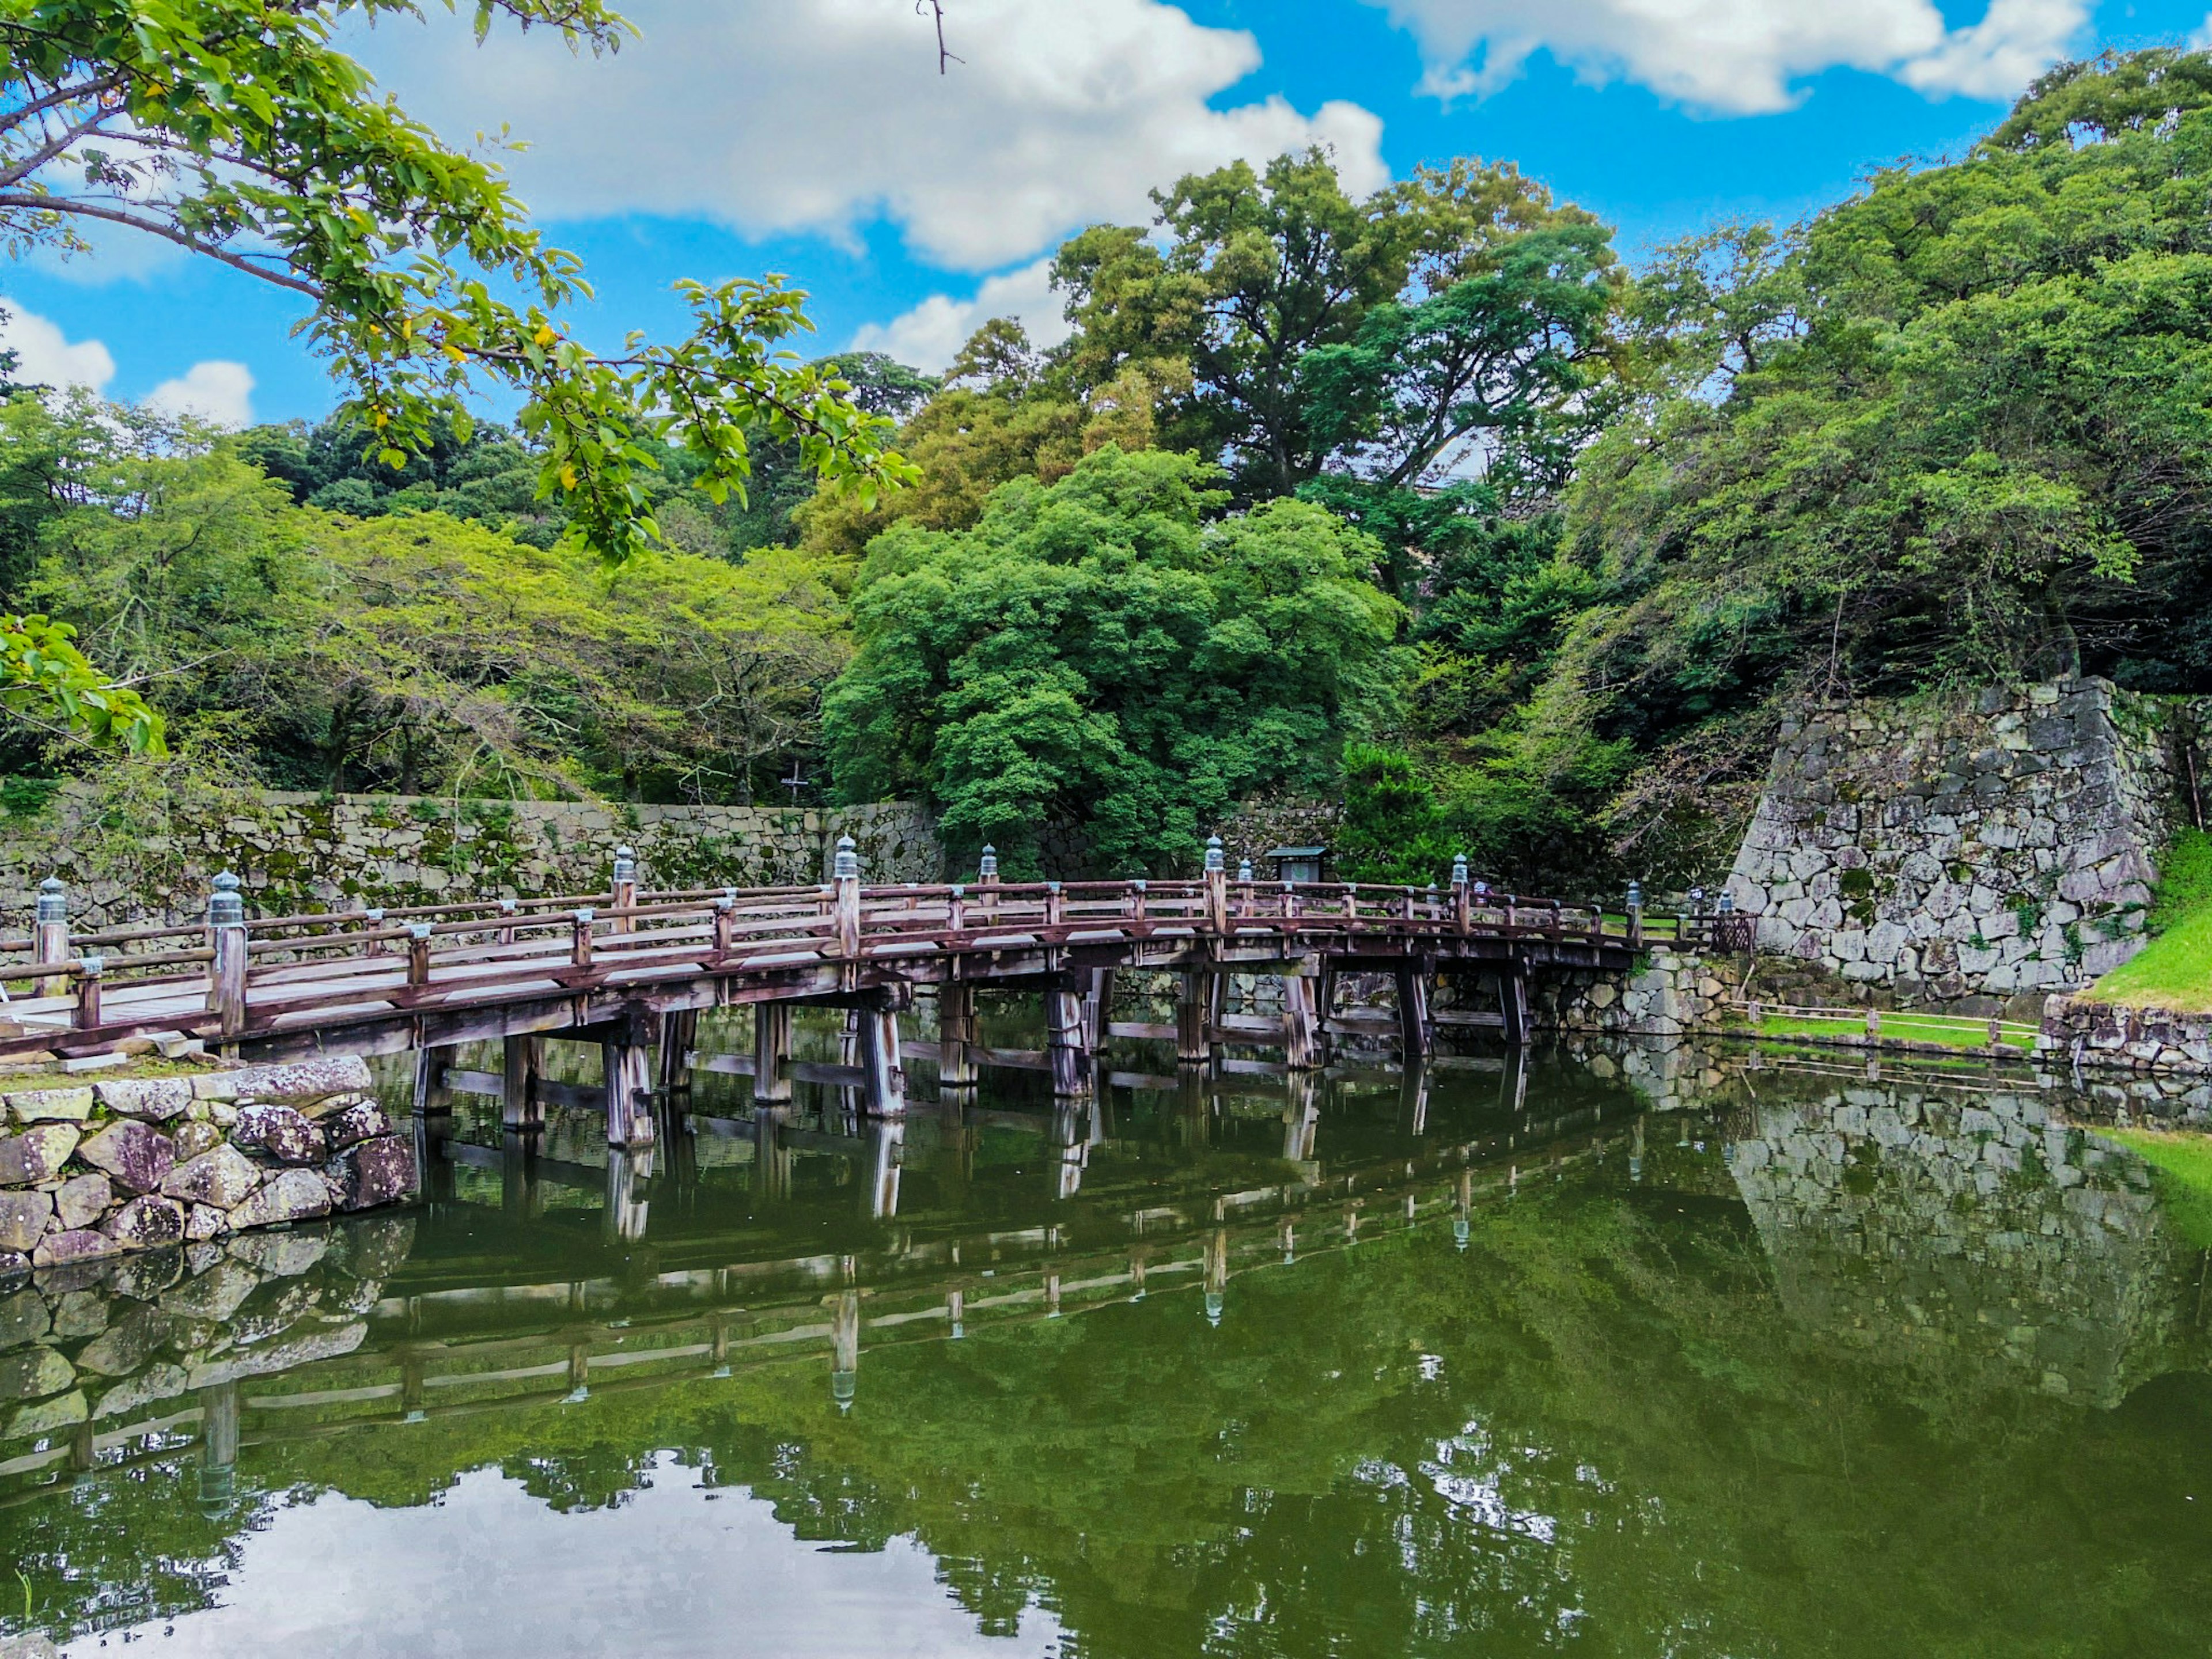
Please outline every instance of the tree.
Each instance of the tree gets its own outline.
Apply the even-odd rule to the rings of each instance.
[[[1054,264],[1054,284],[1070,293],[1069,314],[1079,330],[1061,356],[1076,385],[1100,385],[1128,367],[1185,366],[1194,385],[1162,428],[1166,443],[1226,458],[1233,485],[1247,499],[1289,493],[1322,470],[1335,434],[1317,430],[1304,376],[1309,353],[1354,342],[1370,312],[1402,300],[1411,306],[1449,294],[1462,282],[1491,275],[1496,246],[1521,232],[1553,225],[1591,226],[1580,209],[1554,207],[1546,191],[1510,168],[1465,161],[1429,170],[1356,203],[1346,195],[1326,153],[1279,156],[1261,173],[1243,161],[1154,193],[1160,236],[1127,227],[1095,227],[1064,245]],[[1447,372],[1441,392],[1454,400],[1465,391]],[[1429,330],[1448,325],[1444,313],[1425,313]]]
[[[114,225],[164,240],[299,296],[309,308],[300,331],[352,392],[347,407],[384,463],[403,467],[443,419],[465,429],[468,397],[487,388],[519,403],[518,423],[538,453],[537,493],[555,501],[580,538],[608,557],[629,556],[660,539],[644,482],[670,447],[689,455],[710,499],[743,497],[754,441],[791,443],[810,471],[869,494],[913,476],[886,445],[893,422],[849,401],[843,382],[792,359],[782,343],[807,326],[800,295],[776,277],[678,285],[692,311],[693,331],[679,343],[654,346],[635,334],[612,353],[587,348],[559,321],[562,308],[590,293],[575,258],[544,243],[496,168],[445,144],[375,91],[368,73],[330,44],[343,16],[417,15],[416,0],[313,0],[273,7],[251,0],[24,0],[0,18],[0,231],[10,250],[86,251],[85,226]],[[578,50],[614,51],[629,27],[599,0],[477,0],[478,38],[499,20],[556,29]],[[13,653],[0,672],[32,672]]]
[[[825,702],[824,726],[840,792],[848,799],[916,791],[941,811],[943,832],[957,848],[995,842],[1013,873],[1037,871],[1048,829],[1076,831],[1091,867],[1113,871],[1188,866],[1207,826],[1237,799],[1259,789],[1332,785],[1343,742],[1389,709],[1398,668],[1391,647],[1399,607],[1360,579],[1376,550],[1323,509],[1287,500],[1208,524],[1224,497],[1195,458],[1108,446],[1050,486],[1020,478],[995,491],[975,529],[959,533],[898,525],[872,544],[854,600],[859,652]]]

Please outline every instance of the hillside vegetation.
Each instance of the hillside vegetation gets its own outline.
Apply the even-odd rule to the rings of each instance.
[[[708,500],[672,453],[652,487],[669,550],[602,567],[537,492],[530,445],[490,425],[441,434],[396,473],[341,424],[213,435],[17,392],[0,422],[0,582],[160,706],[176,759],[98,762],[21,722],[0,735],[0,771],[170,766],[293,787],[744,800],[796,774],[843,797],[911,793],[940,808],[957,851],[994,839],[1024,872],[1056,841],[1101,872],[1189,867],[1207,824],[1243,797],[1350,791],[1343,854],[1356,872],[1433,878],[1460,849],[1502,883],[1584,893],[1712,877],[1734,845],[1783,712],[1804,699],[2089,671],[2142,690],[2212,690],[2212,623],[2196,600],[2212,574],[2212,56],[2160,50],[2056,69],[1963,156],[1890,168],[1799,227],[1724,223],[1629,267],[1602,224],[1508,166],[1462,160],[1356,198],[1320,153],[1180,179],[1158,191],[1155,224],[1089,228],[1054,262],[1073,335],[1041,351],[1010,321],[987,325],[939,380],[872,357],[831,364],[867,408],[895,416],[921,484],[879,500],[811,486],[795,456],[763,447],[749,501]]]

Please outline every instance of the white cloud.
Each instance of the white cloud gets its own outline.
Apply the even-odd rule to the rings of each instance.
[[[956,300],[944,294],[932,296],[887,324],[867,324],[853,338],[854,349],[880,351],[913,367],[939,374],[979,326],[995,318],[1013,318],[1023,324],[1033,344],[1044,349],[1061,343],[1073,331],[1063,313],[1065,297],[1049,288],[1050,258],[986,280],[970,300]]]
[[[354,46],[412,110],[453,138],[506,125],[535,148],[509,161],[521,195],[542,217],[563,218],[643,213],[705,217],[748,233],[848,234],[880,215],[901,225],[919,254],[953,268],[987,270],[1025,257],[1089,222],[1149,218],[1147,189],[1242,156],[1256,161],[1316,143],[1333,145],[1349,185],[1364,192],[1386,182],[1379,118],[1355,104],[1334,100],[1307,115],[1277,95],[1215,109],[1210,102],[1260,66],[1259,46],[1247,32],[1202,27],[1166,0],[967,0],[948,10],[952,49],[964,60],[939,76],[931,26],[901,0],[754,0],[749,3],[635,0],[623,8],[644,36],[609,59],[574,56],[547,31],[501,32],[489,51],[469,46],[464,21],[437,16],[428,31],[388,21]]]
[[[1514,78],[1531,55],[1545,50],[1591,82],[1632,81],[1684,104],[1729,115],[1768,112],[1793,106],[1801,78],[1839,66],[1891,76],[1925,93],[2008,97],[2062,55],[2088,20],[2088,0],[1993,0],[1980,23],[1949,30],[1933,0],[1551,0],[1538,7],[1522,0],[1370,0],[1416,36],[1428,66],[1424,88],[1443,97],[1488,92]]]
[[[190,416],[230,429],[252,424],[251,394],[256,383],[252,372],[241,362],[212,359],[195,364],[185,375],[162,382],[142,401],[147,408],[171,416]]]
[[[0,319],[0,348],[15,352],[19,360],[15,378],[23,384],[57,387],[82,386],[102,394],[117,373],[115,361],[107,348],[99,339],[70,342],[58,325],[38,314],[8,305],[4,319]]]
[[[2212,13],[2208,13],[2206,18],[2188,38],[2185,44],[2189,50],[2197,51],[2212,49]]]

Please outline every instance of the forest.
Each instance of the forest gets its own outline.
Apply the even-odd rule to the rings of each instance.
[[[0,589],[9,628],[124,687],[87,740],[37,685],[0,680],[0,777],[15,807],[76,774],[100,787],[208,787],[693,801],[919,798],[939,811],[957,861],[990,840],[1016,874],[1071,845],[1096,874],[1188,869],[1209,826],[1244,800],[1344,797],[1343,867],[1376,878],[1433,880],[1459,851],[1500,882],[1576,893],[1706,878],[1727,862],[1784,713],[1810,699],[1920,694],[1967,682],[2091,672],[2145,691],[2212,691],[2212,55],[2160,49],[2057,67],[1964,155],[1886,168],[1799,226],[1733,223],[1632,257],[1599,220],[1505,164],[1459,160],[1356,198],[1320,151],[1163,184],[1153,225],[1094,225],[1063,245],[1053,268],[1072,334],[1042,349],[1010,320],[984,326],[940,379],[866,353],[819,359],[817,380],[896,431],[901,489],[820,472],[801,434],[760,427],[743,489],[711,457],[667,443],[634,471],[658,536],[612,557],[547,478],[546,437],[527,425],[428,417],[403,449],[354,416],[228,434],[21,386],[0,407]]]

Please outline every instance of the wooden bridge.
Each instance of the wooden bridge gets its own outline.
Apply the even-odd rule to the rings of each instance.
[[[988,848],[974,884],[865,886],[849,836],[840,842],[830,881],[812,887],[643,890],[626,848],[602,894],[249,918],[237,878],[218,876],[204,923],[71,935],[60,884],[46,883],[32,936],[0,941],[0,1057],[48,1054],[74,1069],[118,1054],[200,1044],[264,1059],[416,1052],[418,1104],[433,1111],[454,1087],[499,1093],[514,1126],[538,1122],[550,1084],[540,1074],[548,1036],[601,1045],[609,1142],[630,1146],[654,1139],[653,1098],[681,1085],[693,1066],[751,1075],[756,1103],[773,1109],[800,1079],[856,1088],[874,1115],[904,1110],[902,1059],[926,1054],[948,1087],[974,1083],[980,1066],[1002,1063],[1049,1070],[1055,1094],[1078,1098],[1091,1089],[1092,1057],[1114,1036],[1173,1041],[1180,1063],[1207,1063],[1221,1044],[1278,1048],[1292,1072],[1325,1064],[1338,980],[1347,973],[1388,975],[1396,984],[1395,1036],[1407,1055],[1431,1051],[1430,989],[1441,975],[1480,976],[1496,1011],[1455,1017],[1526,1042],[1532,975],[1627,970],[1645,938],[1635,890],[1624,913],[1487,890],[1459,861],[1449,888],[1267,881],[1229,873],[1217,838],[1198,880],[1001,883]],[[1048,1048],[1010,1054],[980,1044],[975,997],[982,990],[1042,994],[1047,1012]],[[1174,1024],[1113,1020],[1113,975],[1128,969],[1180,975]],[[834,1066],[792,1059],[791,1010],[806,1006],[848,1011],[847,1054]],[[693,1049],[699,1012],[743,1006],[755,1010],[752,1053],[702,1056]],[[1280,976],[1281,1017],[1230,1018],[1223,1006],[1230,975]],[[897,1022],[920,990],[936,1000],[938,1042],[902,1044]],[[506,1045],[501,1074],[457,1071],[445,1051],[495,1038]]]

